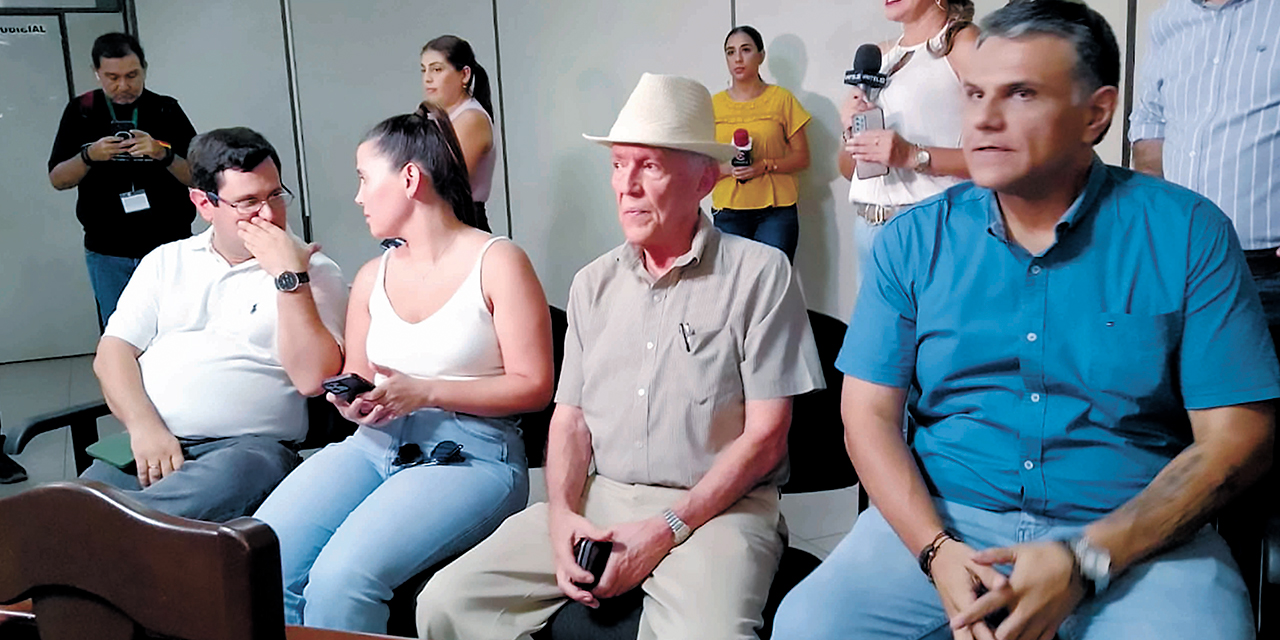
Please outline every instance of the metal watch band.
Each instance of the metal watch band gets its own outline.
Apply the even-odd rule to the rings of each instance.
[[[675,539],[675,545],[679,546],[688,539],[692,532],[690,528],[674,511],[670,509],[665,509],[662,514],[666,522],[672,531]]]

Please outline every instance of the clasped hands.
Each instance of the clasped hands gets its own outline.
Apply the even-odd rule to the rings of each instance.
[[[958,640],[1051,640],[1063,621],[1072,613],[1085,596],[1085,587],[1076,567],[1073,554],[1061,542],[1047,541],[976,551],[961,542],[950,541],[940,546],[931,566],[935,584],[949,618],[954,637]],[[1008,615],[992,627],[990,616],[1003,611]],[[1001,565],[1012,565],[1012,572],[1007,576],[994,568]]]
[[[674,547],[674,535],[665,520],[659,515],[643,520],[619,524],[607,529],[599,529],[584,517],[565,508],[552,506],[549,515],[549,525],[558,586],[566,596],[589,607],[598,608],[601,599],[613,597],[628,592],[641,584]],[[583,590],[573,583],[590,583],[592,575],[576,563],[573,546],[581,538],[614,543],[604,571],[597,585],[590,591]]]

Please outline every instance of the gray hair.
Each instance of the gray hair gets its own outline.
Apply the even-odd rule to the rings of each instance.
[[[1032,35],[1050,35],[1065,39],[1072,45],[1077,57],[1074,73],[1077,85],[1077,101],[1085,99],[1100,87],[1118,86],[1120,77],[1120,55],[1117,40],[1111,27],[1100,14],[1083,3],[1071,0],[1011,0],[1006,6],[988,15],[981,23],[982,32],[977,41],[979,47],[988,38],[1016,39]]]

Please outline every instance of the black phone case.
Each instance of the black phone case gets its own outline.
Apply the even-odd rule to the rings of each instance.
[[[575,545],[575,558],[580,567],[584,568],[592,574],[593,578],[590,583],[573,583],[580,588],[589,591],[598,585],[605,568],[614,543],[606,541],[598,541],[582,538]]]
[[[325,390],[335,395],[343,398],[345,402],[351,403],[357,395],[373,390],[374,386],[357,374],[353,373],[332,378],[323,381],[322,385]]]

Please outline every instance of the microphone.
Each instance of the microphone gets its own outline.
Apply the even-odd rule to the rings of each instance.
[[[879,90],[887,84],[887,76],[879,72],[882,62],[881,50],[874,44],[863,44],[857,49],[851,70],[846,72],[844,82],[861,88],[868,103],[872,103]],[[854,134],[870,130],[884,128],[883,110],[877,106],[869,110],[858,113],[853,116],[850,126]],[[859,179],[882,176],[888,174],[888,167],[882,164],[867,162],[858,162],[855,168],[855,175]]]
[[[878,45],[868,43],[860,46],[856,51],[851,70],[846,71],[844,80],[845,84],[861,87],[867,97],[868,101],[874,102],[875,92],[887,85],[887,76],[879,72],[882,64],[882,56]]]
[[[742,128],[734,130],[733,139],[733,145],[736,149],[737,153],[731,161],[731,165],[735,167],[746,166],[751,166],[752,162],[752,141],[747,131]],[[738,183],[743,183],[747,180],[738,179]]]

